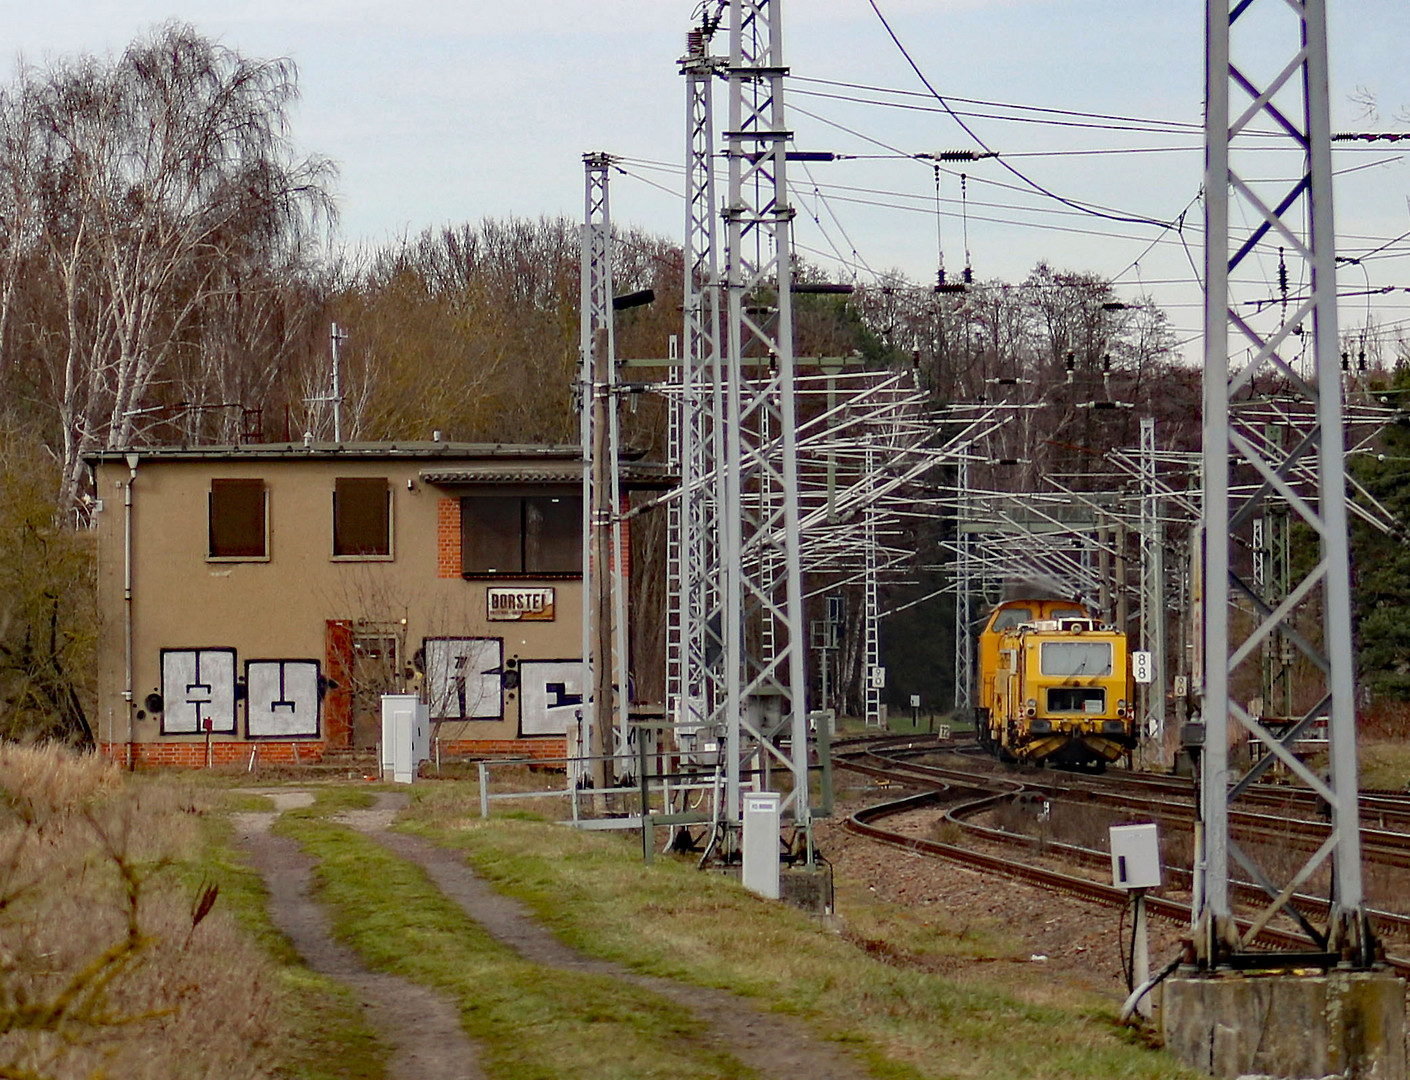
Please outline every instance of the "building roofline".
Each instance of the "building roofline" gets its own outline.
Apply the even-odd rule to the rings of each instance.
[[[497,461],[509,460],[581,461],[580,446],[567,444],[525,444],[398,440],[383,442],[323,442],[257,443],[226,445],[156,445],[91,451],[83,456],[86,463],[124,462],[129,454],[136,454],[139,460],[184,461],[207,460],[367,460],[420,459]]]

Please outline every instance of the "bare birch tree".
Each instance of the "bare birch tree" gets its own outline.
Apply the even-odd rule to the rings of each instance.
[[[62,297],[63,320],[42,330],[63,343],[50,353],[49,386],[62,435],[62,503],[71,502],[80,486],[83,454],[98,446],[127,446],[140,438],[143,420],[176,377],[175,364],[183,350],[225,349],[258,331],[221,327],[220,308],[228,316],[252,287],[257,296],[301,261],[318,225],[331,217],[330,164],[318,158],[296,158],[288,134],[288,112],[297,95],[296,71],[289,60],[252,60],[204,38],[190,27],[172,22],[133,44],[116,61],[82,57],[24,70],[4,106],[3,170],[13,191],[3,194],[16,223],[6,238],[6,268],[14,268],[30,249]],[[229,388],[224,363],[207,362],[195,391],[203,397]],[[37,206],[39,235],[18,212]],[[258,302],[251,313],[256,327],[263,316]],[[0,320],[6,293],[0,285]]]

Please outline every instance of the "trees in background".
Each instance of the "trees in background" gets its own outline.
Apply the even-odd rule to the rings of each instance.
[[[335,321],[347,334],[342,350],[344,439],[443,438],[487,442],[574,442],[577,438],[579,223],[563,218],[489,220],[422,232],[362,253],[333,253],[323,243],[333,218],[331,164],[296,150],[288,129],[298,84],[292,63],[247,58],[173,22],[138,40],[117,58],[76,57],[24,68],[0,93],[0,454],[23,465],[0,493],[0,525],[28,521],[0,570],[44,564],[35,596],[12,590],[0,616],[0,691],[13,709],[54,710],[80,731],[82,687],[71,684],[90,631],[74,597],[87,572],[84,552],[49,530],[82,503],[82,455],[94,449],[157,442],[217,443],[331,437],[329,327]],[[1140,416],[1155,416],[1161,446],[1192,451],[1199,443],[1199,373],[1179,363],[1167,317],[1148,299],[1124,303],[1102,278],[1041,263],[1020,282],[980,282],[960,293],[940,293],[892,273],[850,295],[795,295],[797,356],[860,355],[874,368],[914,365],[934,401],[1020,403],[993,453],[1006,464],[974,483],[1014,491],[1034,490],[1053,473],[1082,488],[1113,448],[1135,446]],[[665,356],[681,322],[682,253],[677,243],[638,231],[624,231],[615,246],[617,292],[654,288],[656,303],[617,314],[617,356],[636,360]],[[1400,632],[1392,565],[1358,540],[1366,598],[1360,613],[1368,658]],[[651,458],[665,456],[666,406],[660,394],[636,393],[621,398],[623,440]],[[641,557],[634,601],[644,626],[661,607],[664,579]],[[1410,693],[1397,651],[1370,676],[1384,692]],[[1404,479],[1385,463],[1368,467],[1367,481],[1393,506]],[[643,554],[663,548],[660,515],[644,514],[633,526]],[[666,368],[621,371],[632,384],[664,381]],[[1379,363],[1378,335],[1349,350]],[[936,536],[917,532],[913,543],[936,562]],[[660,643],[651,639],[637,659],[656,670]],[[800,266],[801,279],[824,280],[817,268]]]
[[[12,431],[0,431],[0,535],[7,537],[0,559],[0,737],[38,736],[61,739],[83,745],[93,743],[88,721],[96,638],[96,606],[93,585],[93,552],[88,532],[73,529],[55,510],[54,493],[60,468],[38,439]]]
[[[242,401],[268,391],[308,321],[315,228],[331,216],[331,166],[321,159],[296,157],[288,133],[288,111],[298,92],[291,62],[250,60],[175,22],[134,43],[116,60],[83,56],[25,69],[0,96],[0,376],[13,421],[38,421],[61,462],[59,504],[70,505],[82,487],[82,455],[96,448],[130,445],[161,424],[167,437],[228,438],[237,431]]]

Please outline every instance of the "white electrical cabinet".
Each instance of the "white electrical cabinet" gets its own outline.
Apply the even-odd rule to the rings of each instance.
[[[1117,887],[1129,889],[1143,889],[1160,887],[1161,881],[1161,864],[1157,824],[1152,823],[1111,826],[1109,830],[1113,880]]]
[[[748,889],[769,899],[778,899],[780,894],[780,845],[779,832],[781,812],[781,797],[776,791],[745,794],[743,801],[742,883]]]
[[[417,695],[383,695],[381,699],[382,716],[381,761],[382,776],[398,783],[413,783],[421,762],[429,759],[430,741],[429,706],[419,700]]]

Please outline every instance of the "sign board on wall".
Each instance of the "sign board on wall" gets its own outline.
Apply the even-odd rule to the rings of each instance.
[[[489,587],[487,591],[487,618],[493,621],[555,621],[555,589],[551,587]]]
[[[319,735],[319,665],[316,660],[251,660],[246,663],[246,729],[248,738],[315,737]]]
[[[162,695],[165,702],[161,728],[162,734],[198,734],[205,731],[234,735],[236,731],[236,651],[229,648],[161,649]]]
[[[537,661],[523,660],[520,665],[522,694],[520,733],[525,736],[548,735],[565,735],[583,702],[583,664],[581,660],[561,660]]]
[[[499,719],[503,717],[502,660],[502,638],[426,638],[424,644],[425,670],[431,718],[437,720],[466,720]]]

